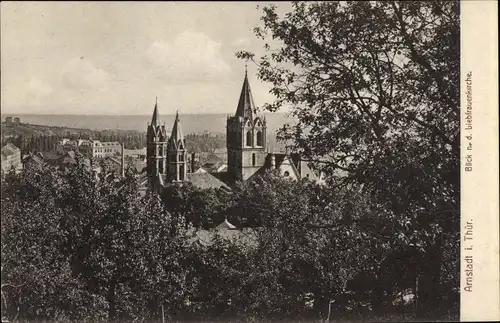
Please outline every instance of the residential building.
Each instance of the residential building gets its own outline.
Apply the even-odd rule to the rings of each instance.
[[[1,169],[2,173],[8,173],[12,168],[16,171],[22,170],[21,150],[17,147],[11,143],[8,143],[2,147],[1,152]]]
[[[81,153],[89,158],[98,158],[113,157],[120,156],[121,152],[122,146],[119,142],[102,142],[98,140],[86,140],[80,139],[76,140],[72,140],[65,138],[56,144],[56,151],[61,154],[63,154],[69,151],[77,151]]]

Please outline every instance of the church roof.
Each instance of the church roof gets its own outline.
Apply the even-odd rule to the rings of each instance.
[[[196,186],[203,189],[214,188],[224,188],[229,189],[229,186],[220,179],[213,175],[207,172],[202,173],[202,172],[198,173],[191,173],[187,174],[187,179]]]
[[[240,96],[237,109],[235,116],[238,117],[253,119],[253,112],[255,111],[255,107],[252,96],[248,79],[247,73],[245,70],[245,76]]]
[[[289,159],[293,164],[300,178],[308,177],[309,178],[316,181],[317,177],[314,172],[310,167],[307,162],[307,161],[303,160],[301,156],[299,154],[295,153],[287,154],[288,157],[289,155]]]
[[[263,166],[256,171],[248,180],[251,180],[258,177],[263,175],[266,171],[273,168],[271,165],[271,159],[274,154],[275,164],[274,169],[279,169],[283,166],[289,166],[292,170],[296,177],[300,179],[306,177],[312,180],[317,180],[318,178],[308,165],[307,162],[302,160],[298,154],[278,153],[267,153],[266,160]],[[217,173],[212,175],[218,175]]]

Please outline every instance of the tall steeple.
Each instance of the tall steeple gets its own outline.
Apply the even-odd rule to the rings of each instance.
[[[167,144],[168,150],[168,167],[167,178],[169,182],[177,182],[184,181],[187,176],[187,153],[184,138],[182,131],[181,126],[179,115],[177,110],[171,134]]]
[[[184,141],[184,139],[179,116],[178,111],[176,111],[176,115],[174,123],[171,134],[171,138],[177,142],[178,143],[180,139],[183,143]]]
[[[253,112],[255,111],[255,107],[252,96],[248,79],[247,69],[245,65],[245,75],[243,84],[236,112],[235,117],[240,117],[253,119]]]
[[[159,121],[159,116],[157,102],[157,98],[156,96],[156,100],[154,109],[152,119],[151,125],[153,126],[157,126]]]
[[[156,100],[151,123],[147,129],[147,172],[150,179],[155,179],[158,175],[162,175],[166,173],[167,163],[167,156],[166,152],[167,140],[167,133],[164,125],[160,125],[160,121],[159,117],[157,99]]]
[[[176,111],[176,115],[175,119],[170,136],[169,141],[169,145],[170,149],[185,149],[185,143],[178,111]]]
[[[227,125],[226,129],[227,133],[226,139],[226,143],[228,154],[228,171],[235,180],[246,180],[254,174],[265,164],[267,155],[266,150],[266,122],[263,116],[259,116],[256,111],[248,79],[248,74],[245,66],[245,76],[235,116],[227,118]]]

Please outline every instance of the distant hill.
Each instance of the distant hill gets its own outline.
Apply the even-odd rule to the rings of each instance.
[[[97,131],[83,128],[60,127],[56,126],[41,125],[26,123],[21,123],[18,125],[7,126],[5,122],[1,122],[1,134],[2,138],[8,137],[25,136],[27,137],[32,136],[61,136],[65,135],[88,134],[89,135]],[[113,132],[125,135],[130,134],[130,135],[139,134],[140,132],[132,130],[114,130]]]
[[[29,129],[35,129],[31,125],[35,125],[55,127],[63,127],[67,129],[84,130],[84,129],[97,130],[131,130],[139,132],[145,132],[148,124],[151,120],[151,115],[46,115],[24,115],[2,114],[1,117],[3,121],[7,116],[20,117],[22,124],[30,124]],[[226,126],[227,114],[192,114],[182,115],[181,113],[180,117],[184,133],[226,133]],[[268,134],[273,133],[285,123],[292,121],[283,113],[265,113],[268,127]],[[174,115],[160,115],[160,121],[165,124],[169,131],[175,118]]]

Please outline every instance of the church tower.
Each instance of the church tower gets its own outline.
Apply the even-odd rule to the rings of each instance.
[[[177,111],[176,116],[170,137],[168,141],[167,148],[168,159],[167,182],[176,182],[185,181],[187,177],[187,153],[179,116]]]
[[[228,171],[235,180],[240,181],[245,181],[264,165],[267,156],[266,149],[266,121],[264,116],[258,116],[253,100],[246,70],[245,71],[245,76],[236,112],[234,116],[227,117],[227,141],[228,163]]]
[[[160,125],[159,115],[158,111],[157,100],[156,101],[151,122],[148,126],[147,131],[147,164],[146,166],[148,177],[152,180],[166,173],[167,167],[166,159],[167,157],[167,133],[164,125]]]

